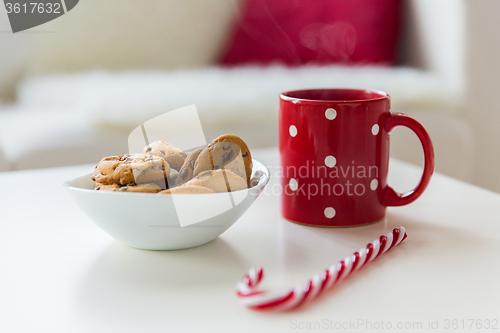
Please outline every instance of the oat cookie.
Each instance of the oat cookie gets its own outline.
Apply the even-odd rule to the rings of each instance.
[[[117,191],[126,192],[149,193],[157,193],[163,190],[162,189],[161,187],[154,183],[142,183],[144,184],[134,185],[127,185],[122,187]]]
[[[110,185],[106,185],[99,183],[95,183],[95,185],[94,190],[111,191],[117,191],[121,186],[116,184]]]
[[[212,189],[205,187],[193,185],[183,185],[185,186],[181,186],[166,190],[159,192],[159,194],[204,194],[215,193]]]
[[[193,178],[193,174],[195,165],[195,163],[203,148],[198,148],[189,154],[186,158],[184,163],[180,169],[179,172],[179,176],[177,180],[177,185],[181,185],[184,184]]]
[[[152,182],[162,179],[165,179],[170,172],[170,165],[162,158],[157,156],[145,154],[126,154],[128,155],[114,156],[103,158],[96,167],[92,179],[96,182],[105,185],[111,185],[116,184],[121,185],[132,184],[130,185]]]
[[[211,148],[207,146],[200,152],[194,164],[193,170],[193,174],[191,178],[196,176],[205,171],[207,171],[214,170],[214,166],[212,160]]]
[[[183,164],[187,156],[183,151],[170,144],[160,140],[161,141],[156,141],[150,144],[144,148],[144,153],[162,157],[169,163],[170,167],[178,171]]]
[[[99,183],[96,183],[95,190],[108,191],[128,192],[145,193],[159,193],[162,189],[157,184],[151,183],[145,183],[137,185],[130,185],[120,186],[116,184],[112,185],[103,185]]]
[[[184,185],[182,186],[200,186],[209,188],[216,192],[227,192],[241,190],[247,188],[247,182],[243,178],[228,170],[221,169],[215,170],[204,171]]]
[[[194,176],[198,175],[202,172],[210,170],[225,169],[229,170],[245,179],[249,183],[253,166],[250,152],[245,142],[237,136],[229,134],[226,134],[214,139],[200,154],[195,164]]]

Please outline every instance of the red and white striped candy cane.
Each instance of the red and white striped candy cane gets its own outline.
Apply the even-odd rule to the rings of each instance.
[[[243,277],[242,281],[237,284],[237,293],[247,307],[254,309],[284,311],[296,308],[312,300],[324,291],[330,288],[339,281],[344,279],[352,273],[406,239],[407,235],[404,227],[396,228],[386,235],[382,235],[364,248],[327,269],[320,274],[315,275],[312,279],[302,285],[299,285],[292,290],[283,292],[271,292],[257,291],[256,289],[263,277],[263,271],[261,267],[254,268],[250,269],[249,273]]]

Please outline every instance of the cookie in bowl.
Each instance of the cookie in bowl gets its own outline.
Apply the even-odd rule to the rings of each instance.
[[[229,170],[245,179],[248,183],[250,179],[252,168],[252,162],[250,150],[244,141],[238,136],[230,134],[226,134],[215,139],[201,152],[196,161],[194,168],[193,176],[196,176],[205,171],[223,169]]]
[[[201,173],[197,176],[188,182],[185,186],[199,186],[208,188],[218,193],[229,192],[241,190],[248,188],[247,183],[243,178],[229,170],[220,169],[214,170],[205,171]]]
[[[179,171],[179,175],[177,179],[177,185],[181,185],[184,184],[193,178],[195,163],[203,149],[203,148],[200,147],[189,154],[186,158],[184,163],[180,169]]]
[[[162,158],[154,155],[142,154],[128,154],[124,155],[107,157],[101,160],[95,168],[92,178],[95,182],[105,185],[117,185],[138,184],[158,181],[162,179],[166,179],[170,172],[170,165]]]
[[[200,186],[194,185],[188,185],[184,186],[181,186],[166,190],[159,192],[159,194],[200,194],[217,193],[211,189],[207,187]]]
[[[170,144],[160,140],[152,143],[148,145],[144,148],[143,153],[152,155],[164,158],[168,163],[170,167],[178,171],[184,163],[187,156],[182,150]]]
[[[110,185],[104,185],[96,182],[95,190],[108,191],[128,192],[133,193],[157,193],[163,190],[160,185],[153,183],[144,183],[136,185],[127,185],[121,186],[116,184]]]

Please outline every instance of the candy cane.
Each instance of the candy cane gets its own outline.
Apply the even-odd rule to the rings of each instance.
[[[303,285],[299,285],[292,290],[281,292],[271,292],[257,291],[256,289],[263,277],[263,271],[261,267],[252,268],[237,285],[237,294],[246,306],[253,309],[282,311],[291,310],[311,301],[324,291],[330,288],[336,283],[373,260],[393,247],[401,243],[407,236],[406,232],[404,227],[396,228],[385,236],[383,235],[373,241],[359,251],[341,261],[336,265],[329,266],[330,268],[315,276]]]

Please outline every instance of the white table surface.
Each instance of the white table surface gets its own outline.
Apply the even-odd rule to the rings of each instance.
[[[214,241],[201,247],[178,251],[147,251],[130,248],[115,241],[92,223],[71,200],[62,186],[63,181],[93,170],[91,165],[0,174],[0,333],[35,332],[280,332],[313,331],[382,332],[390,328],[398,332],[449,331],[500,331],[500,195],[473,186],[436,173],[425,194],[410,206],[389,208],[385,222],[364,227],[335,229],[305,227],[285,221],[280,215],[279,197],[270,193],[277,188],[278,179],[273,177],[265,192],[235,225]],[[265,271],[263,289],[294,287],[399,225],[406,226],[409,237],[403,243],[367,265],[305,307],[291,313],[269,313],[253,311],[242,307],[235,294],[235,285],[251,266],[262,265]],[[421,175],[419,168],[392,159],[389,182],[398,190],[410,189]],[[272,174],[277,172],[278,154],[276,149],[253,151],[254,157],[269,166]]]

